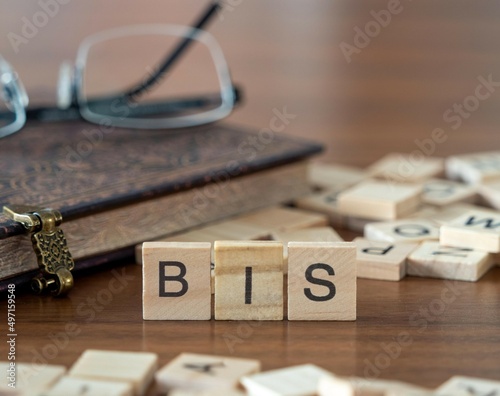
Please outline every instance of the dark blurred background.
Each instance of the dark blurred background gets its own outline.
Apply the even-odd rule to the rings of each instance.
[[[368,165],[389,151],[410,152],[419,148],[415,140],[431,139],[434,128],[443,128],[447,137],[446,142],[437,144],[433,154],[442,156],[469,151],[492,150],[500,148],[500,87],[492,87],[487,98],[475,101],[467,96],[474,95],[480,77],[500,82],[500,1],[443,1],[261,0],[222,0],[223,8],[209,28],[219,41],[225,53],[235,81],[244,87],[245,103],[230,116],[231,121],[259,128],[268,126],[274,108],[286,110],[297,115],[284,132],[325,142],[327,149],[322,159],[351,164]],[[0,53],[17,69],[34,103],[54,102],[59,64],[64,60],[73,60],[79,44],[87,35],[116,26],[147,23],[189,24],[209,2],[198,0],[144,1],[118,0],[61,0],[58,9],[31,39],[18,45],[17,54],[10,43],[15,35],[21,35],[26,20],[32,21],[43,8],[41,4],[52,1],[2,1],[0,5]],[[443,115],[456,104],[463,105],[464,99],[473,109],[453,122],[444,120]]]

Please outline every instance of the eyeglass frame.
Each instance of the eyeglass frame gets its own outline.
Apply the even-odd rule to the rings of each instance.
[[[241,89],[232,83],[230,73],[221,48],[214,37],[202,28],[212,17],[220,7],[219,1],[214,1],[206,10],[193,26],[186,26],[167,24],[138,25],[115,28],[94,34],[84,39],[78,49],[75,63],[72,69],[71,81],[67,82],[70,96],[66,105],[62,104],[56,107],[27,108],[29,100],[21,81],[10,65],[0,56],[0,76],[14,106],[16,118],[13,123],[0,128],[0,139],[19,131],[25,124],[27,120],[52,121],[65,121],[82,119],[94,123],[100,123],[104,120],[110,125],[118,127],[153,129],[160,129],[181,128],[211,123],[221,119],[230,114],[235,105],[241,101]],[[97,116],[89,110],[88,105],[89,101],[85,99],[82,87],[83,83],[83,75],[89,50],[95,43],[118,37],[139,35],[143,34],[160,34],[184,38],[174,50],[166,56],[154,74],[149,77],[146,81],[118,96],[114,96],[112,100],[118,100],[135,96],[145,91],[157,82],[180,57],[193,42],[198,41],[205,45],[211,50],[219,78],[222,102],[220,106],[202,113],[164,119],[140,119],[117,117],[102,114]],[[207,97],[175,102],[172,107],[192,106],[211,99]]]

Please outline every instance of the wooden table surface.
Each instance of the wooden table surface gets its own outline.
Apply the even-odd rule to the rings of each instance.
[[[432,155],[445,156],[463,152],[499,149],[500,95],[495,83],[500,80],[500,6],[495,1],[402,1],[386,26],[376,29],[374,13],[388,9],[388,1],[226,0],[226,6],[210,28],[224,49],[235,81],[245,86],[245,104],[229,116],[232,121],[262,129],[268,125],[275,107],[298,115],[283,132],[324,142],[327,150],[321,159],[365,166],[389,152],[431,151]],[[408,277],[400,282],[358,280],[358,318],[356,322],[146,322],[141,319],[141,268],[130,263],[77,278],[75,289],[64,299],[23,295],[17,299],[18,361],[71,365],[85,349],[94,348],[157,352],[163,365],[182,351],[256,358],[268,369],[313,362],[337,374],[396,379],[433,387],[455,375],[470,375],[500,380],[500,268],[495,268],[477,283],[456,282]],[[188,0],[138,2],[130,0],[90,1],[65,3],[38,33],[14,50],[8,38],[21,33],[25,21],[41,10],[37,2],[0,2],[0,52],[18,70],[34,102],[53,102],[59,62],[73,58],[79,42],[88,34],[114,26],[152,22],[189,23],[206,2]],[[478,105],[453,123],[443,115],[456,104],[470,103],[481,78],[492,81],[488,97],[477,101]],[[350,63],[341,49],[354,44],[357,27],[374,29],[361,48],[351,48]],[[432,131],[441,127],[448,138],[444,143],[430,144]],[[108,282],[119,275],[124,289],[111,293]],[[411,341],[399,346],[402,335]],[[4,300],[0,312],[7,312]],[[346,239],[354,234],[345,232]]]

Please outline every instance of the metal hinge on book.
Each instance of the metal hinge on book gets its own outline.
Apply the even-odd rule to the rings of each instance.
[[[52,209],[21,205],[3,206],[3,213],[13,220],[21,223],[30,234],[41,272],[41,276],[33,278],[31,285],[33,290],[38,293],[49,291],[56,296],[66,295],[73,285],[73,277],[71,271],[74,267],[74,262],[68,248],[66,239],[62,230],[58,228],[62,221],[62,217],[60,212]]]

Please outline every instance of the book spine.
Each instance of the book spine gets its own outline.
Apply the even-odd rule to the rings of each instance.
[[[289,201],[306,194],[310,191],[307,182],[307,165],[305,160],[297,163],[274,168],[229,180],[210,183],[205,186],[162,197],[141,202],[73,220],[62,225],[71,252],[78,268],[82,259],[125,248],[147,241],[253,210]],[[38,267],[28,234],[0,240],[0,280],[24,273],[36,270]]]

